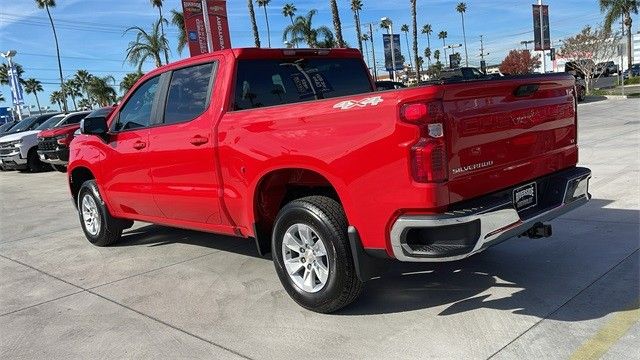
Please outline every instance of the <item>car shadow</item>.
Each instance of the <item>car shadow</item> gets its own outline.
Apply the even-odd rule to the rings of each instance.
[[[560,256],[552,241],[568,241],[564,239],[531,240],[524,238],[516,238],[464,260],[445,263],[409,263],[393,262],[388,272],[383,277],[367,282],[364,291],[357,301],[333,315],[343,316],[388,314],[440,307],[439,316],[448,316],[481,309],[503,310],[525,315],[569,321],[599,318],[616,311],[626,310],[631,302],[636,304],[640,292],[637,250],[628,276],[634,277],[633,286],[613,301],[605,301],[605,305],[587,307],[582,311],[569,314],[550,313],[592,282],[593,278],[585,278],[583,283],[577,283],[575,277],[580,275],[585,259],[565,252]],[[145,225],[125,232],[122,239],[114,246],[160,246],[179,243],[205,247],[212,249],[231,252],[264,261],[271,261],[270,254],[263,258],[258,255],[253,241],[238,238],[154,225]],[[601,215],[604,211],[609,219],[640,219],[640,211],[604,208],[613,201],[593,199],[588,206]],[[537,241],[551,244],[544,254],[555,258],[553,263],[562,265],[560,273],[553,269],[544,269],[544,260],[529,253],[542,245],[533,245]],[[630,238],[628,242],[635,242],[637,249],[639,240],[636,232],[636,239]],[[576,239],[576,241],[598,241],[587,239]],[[531,242],[529,246],[518,242]],[[602,244],[602,250],[608,245]],[[566,295],[558,295],[559,291]]]
[[[604,101],[608,99],[606,96],[598,95],[589,95],[584,97],[583,101],[579,102],[579,104],[585,104],[597,102]]]

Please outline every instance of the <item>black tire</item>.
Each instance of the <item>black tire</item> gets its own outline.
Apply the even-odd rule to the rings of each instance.
[[[62,173],[66,173],[67,171],[67,167],[63,165],[55,165],[51,164],[52,168],[57,171]]]
[[[276,271],[283,286],[293,300],[303,307],[312,311],[320,313],[330,313],[340,309],[352,303],[361,294],[364,284],[357,277],[347,235],[347,220],[341,205],[333,199],[325,196],[309,196],[292,201],[284,206],[280,211],[277,217],[273,232],[272,243],[272,255]],[[318,292],[308,292],[297,286],[290,277],[285,267],[282,249],[282,245],[286,230],[296,224],[303,224],[312,228],[320,237],[325,245],[328,261],[329,274],[325,284]]]
[[[87,239],[94,245],[102,247],[111,245],[120,239],[123,231],[130,222],[130,221],[114,218],[109,212],[104,202],[101,197],[96,184],[94,180],[90,180],[83,183],[78,194],[78,212],[81,225]],[[100,221],[98,230],[94,235],[88,230],[83,217],[83,201],[85,197],[91,197],[97,206],[97,215]]]
[[[35,147],[28,152],[27,161],[27,163],[28,171],[33,173],[40,172],[43,170],[43,164],[40,160],[36,150]]]

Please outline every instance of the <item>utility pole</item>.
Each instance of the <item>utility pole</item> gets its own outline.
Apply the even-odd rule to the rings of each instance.
[[[373,32],[373,27],[371,23],[369,23],[369,33],[372,46],[373,69],[374,75],[374,80],[376,81],[378,80],[377,73],[377,65],[375,56],[375,52]]]
[[[538,4],[540,7],[539,15],[540,19],[541,44],[542,52],[542,74],[546,73],[546,56],[544,48],[545,42],[544,33],[545,35],[544,27],[544,23],[543,21],[544,17],[543,15],[542,0],[538,0]]]
[[[486,73],[486,69],[485,56],[489,55],[489,52],[485,53],[485,49],[483,43],[483,35],[480,35],[481,46],[480,50],[481,64],[481,71],[485,73]]]

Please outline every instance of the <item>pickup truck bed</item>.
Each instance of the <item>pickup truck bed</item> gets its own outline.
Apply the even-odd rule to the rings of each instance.
[[[281,49],[232,49],[171,64],[145,75],[108,119],[90,119],[80,127],[83,134],[72,141],[69,169],[70,188],[88,239],[96,245],[110,245],[133,220],[253,238],[261,254],[271,252],[281,281],[294,300],[313,311],[332,312],[354,300],[366,280],[378,274],[380,259],[407,261],[449,261],[469,256],[510,237],[526,234],[533,237],[550,235],[549,228],[541,224],[588,201],[589,170],[575,167],[578,160],[575,80],[570,75],[547,75],[453,83],[377,92],[359,53],[353,50]],[[100,225],[109,224],[110,234]]]

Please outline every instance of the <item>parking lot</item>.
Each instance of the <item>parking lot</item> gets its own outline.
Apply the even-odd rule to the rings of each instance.
[[[639,262],[640,192],[640,100],[606,100],[579,105],[581,164],[593,169],[590,204],[553,222],[553,238],[540,240],[512,239],[467,260],[445,264],[395,264],[386,277],[369,282],[359,301],[334,315],[315,314],[296,305],[282,288],[270,260],[258,257],[253,244],[245,240],[137,223],[115,247],[95,248],[85,240],[67,190],[65,175],[55,172],[31,174],[14,172],[0,172],[0,353],[1,359],[54,358],[247,358],[255,359],[300,358],[416,359],[421,358],[483,359],[488,358],[584,358],[592,354],[612,359],[640,358]]]

